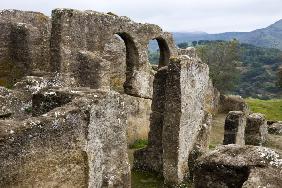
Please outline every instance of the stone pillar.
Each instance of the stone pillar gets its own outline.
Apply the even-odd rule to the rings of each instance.
[[[164,117],[163,134],[162,143],[163,141],[163,172],[165,183],[172,185],[179,185],[188,177],[189,173],[188,163],[190,155],[197,141],[205,115],[204,108],[204,102],[205,92],[208,86],[209,78],[209,73],[208,66],[198,61],[187,56],[179,56],[181,57],[171,59],[171,61],[168,67],[168,74],[166,84],[166,97]]]
[[[259,113],[253,113],[247,117],[247,121],[245,133],[245,143],[248,145],[261,145],[266,142],[268,133],[267,127],[267,123],[264,115]]]
[[[225,145],[232,144],[245,145],[245,136],[244,138],[245,133],[246,119],[244,113],[241,111],[230,111],[227,116],[225,122],[225,127],[223,144]]]
[[[131,186],[130,167],[127,152],[127,141],[126,132],[127,128],[124,97],[115,92],[109,92],[107,96],[92,106],[90,116],[90,123],[88,131],[88,142],[87,151],[90,158],[88,158],[89,162],[89,182],[88,187],[117,187],[128,188]],[[102,177],[100,174],[102,171]],[[99,181],[102,184],[98,184]]]
[[[152,112],[150,118],[150,130],[148,139],[149,143],[147,148],[139,150],[134,153],[134,169],[141,169],[150,170],[158,172],[162,172],[163,164],[162,155],[163,153],[162,140],[163,124],[165,104],[165,93],[166,85],[167,71],[167,67],[162,67],[164,68],[159,69],[155,75],[153,93],[152,108]]]

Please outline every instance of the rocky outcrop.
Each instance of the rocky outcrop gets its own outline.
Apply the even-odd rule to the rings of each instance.
[[[282,183],[281,170],[282,172],[282,155],[268,148],[253,146],[228,145],[226,146],[221,146],[217,148],[213,151],[204,155],[198,159],[198,162],[196,166],[195,177],[195,188],[212,188],[235,187],[268,187],[279,188]]]

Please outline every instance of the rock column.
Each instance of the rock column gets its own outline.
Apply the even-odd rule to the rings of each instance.
[[[244,113],[241,111],[230,111],[227,116],[225,122],[224,140],[223,143],[224,145],[233,144],[244,145],[245,143],[244,137],[245,133],[246,119]]]
[[[162,141],[163,143],[163,174],[165,179],[165,183],[172,185],[180,185],[189,175],[189,156],[198,140],[198,136],[200,132],[205,115],[204,108],[204,97],[205,91],[208,86],[209,76],[208,66],[198,61],[187,56],[181,56],[177,58],[172,58],[168,68],[168,74],[166,84],[166,98],[164,118],[163,135]]]

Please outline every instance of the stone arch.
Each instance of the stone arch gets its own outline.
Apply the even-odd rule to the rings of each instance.
[[[134,72],[134,69],[138,66],[139,62],[139,55],[138,50],[135,44],[133,37],[129,34],[125,32],[117,32],[119,33],[115,33],[122,38],[125,44],[126,48],[126,80],[124,84],[124,91],[126,94],[130,94],[132,93],[131,90],[133,89],[131,84],[131,80],[133,76]]]
[[[159,68],[165,66],[167,66],[169,64],[170,54],[170,50],[167,43],[165,39],[161,37],[156,37],[158,38],[154,38],[157,40],[160,51],[159,66]]]

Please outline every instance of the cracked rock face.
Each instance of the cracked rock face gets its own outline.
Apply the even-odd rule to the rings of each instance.
[[[203,188],[208,187],[216,188],[227,187],[267,187],[280,188],[282,181],[282,155],[274,150],[268,148],[256,146],[248,146],[230,145],[217,147],[215,150],[208,153],[199,158],[197,162],[195,174],[195,187]]]

